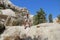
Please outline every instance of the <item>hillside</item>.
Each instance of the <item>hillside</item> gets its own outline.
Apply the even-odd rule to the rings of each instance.
[[[32,19],[33,18],[32,15],[29,13],[28,9],[24,7],[19,7],[13,4],[12,2],[10,2],[10,0],[0,0],[0,17],[1,19],[0,20],[2,21],[0,22],[1,24],[4,24],[5,26],[19,26],[20,25],[20,26],[27,22],[25,22],[25,16],[28,20],[34,20]],[[34,23],[31,21],[31,23]],[[4,20],[3,22],[2,20]],[[28,16],[28,17],[27,16]],[[30,18],[29,18],[30,17]],[[21,22],[22,21],[22,22]],[[2,23],[1,22],[2,22]]]
[[[43,19],[42,21],[43,21],[43,23],[39,20],[39,24],[38,25],[35,25],[33,23],[34,20],[33,20],[33,17],[34,15],[32,15],[29,13],[29,10],[26,8],[25,7],[19,7],[15,5],[11,2],[9,0],[0,0],[0,40],[60,40],[60,24],[59,23],[60,23],[60,20],[58,21],[58,19],[53,19],[53,22],[50,23],[46,22],[46,20],[45,21],[43,21],[46,18],[42,16],[40,16],[40,14],[38,15],[38,17],[35,16],[37,19],[38,17],[42,17],[41,19]],[[45,13],[41,11],[41,13]],[[40,13],[38,12],[38,13]],[[39,18],[40,19],[40,18]],[[43,18],[44,18],[44,19]],[[36,21],[35,22],[36,22]],[[41,23],[40,22],[41,22]]]

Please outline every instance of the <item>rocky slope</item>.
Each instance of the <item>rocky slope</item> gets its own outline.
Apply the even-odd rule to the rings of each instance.
[[[44,24],[39,24],[40,27],[38,29],[37,26],[33,26],[29,28],[24,29],[24,26],[19,27],[21,26],[16,26],[7,28],[7,30],[4,30],[6,31],[2,34],[0,39],[3,40],[16,40],[14,39],[19,40],[60,40],[60,24],[56,23],[42,23]],[[18,36],[18,37],[17,38],[17,36]]]

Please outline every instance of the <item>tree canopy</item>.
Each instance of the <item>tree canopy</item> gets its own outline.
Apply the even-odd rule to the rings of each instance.
[[[46,21],[46,15],[43,9],[41,7],[39,11],[37,11],[37,14],[32,18],[34,18],[33,21],[34,25],[40,24],[41,23],[45,23]]]
[[[52,23],[53,21],[52,14],[49,14],[48,19],[49,19],[49,23]]]

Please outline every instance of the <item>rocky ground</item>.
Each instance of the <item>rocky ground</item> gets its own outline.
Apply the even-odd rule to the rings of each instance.
[[[24,28],[23,26],[15,26],[9,27],[5,30],[3,34],[1,34],[0,40],[60,40],[60,24],[56,23],[45,23],[37,25],[39,26],[38,28],[36,24],[36,26],[33,26],[29,28],[29,27],[25,29]]]

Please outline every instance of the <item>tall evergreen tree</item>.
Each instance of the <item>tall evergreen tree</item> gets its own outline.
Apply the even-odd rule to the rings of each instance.
[[[60,20],[60,15],[57,16],[58,20]]]
[[[42,8],[40,8],[40,9],[37,13],[33,18],[34,18],[34,24],[36,25],[41,23],[45,23],[46,21],[46,15]]]
[[[36,25],[38,24],[38,20],[37,15],[34,15],[33,20],[33,24]]]
[[[48,16],[49,20],[49,23],[52,23],[53,21],[52,14],[49,14],[49,18]]]
[[[60,23],[60,15],[57,16],[58,20],[57,22]]]

